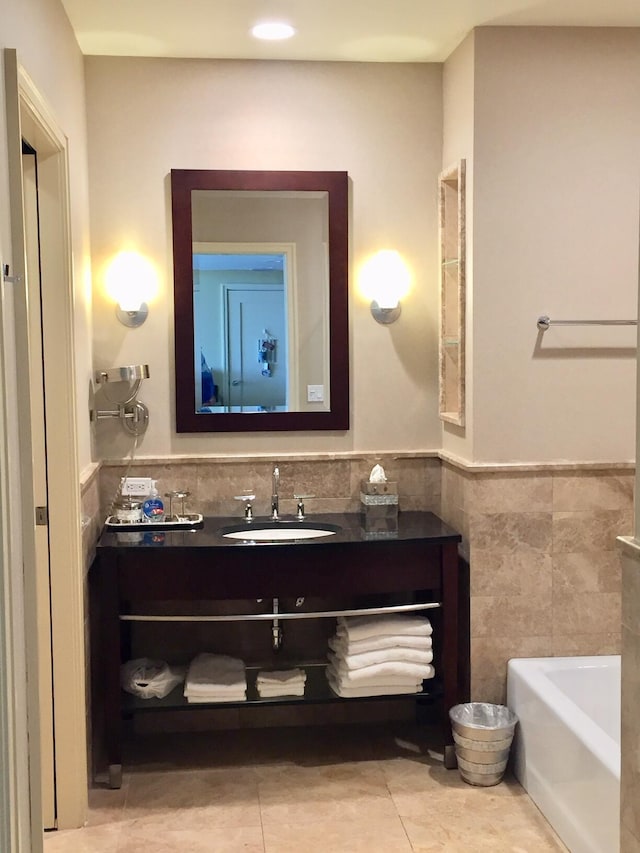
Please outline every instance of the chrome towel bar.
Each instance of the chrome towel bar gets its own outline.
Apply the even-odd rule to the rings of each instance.
[[[342,616],[377,615],[396,613],[405,613],[440,608],[441,602],[430,602],[428,603],[401,605],[395,605],[367,608],[309,612],[305,613],[274,613],[207,615],[156,615],[123,614],[118,617],[122,621],[149,622],[226,622],[271,620],[275,618],[279,620],[298,619],[326,618]]]
[[[537,328],[544,332],[552,325],[577,326],[577,325],[584,326],[637,326],[638,320],[552,320],[547,316],[540,316],[537,321]]]

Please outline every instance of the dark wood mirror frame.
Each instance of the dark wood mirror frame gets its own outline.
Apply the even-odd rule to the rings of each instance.
[[[347,172],[187,170],[171,170],[173,234],[176,419],[176,432],[214,432],[344,430],[349,429],[348,261],[348,177]],[[293,191],[328,192],[329,272],[329,374],[331,410],[320,412],[196,413],[194,401],[195,376],[194,359],[193,269],[192,250],[192,204],[191,193],[196,190]]]

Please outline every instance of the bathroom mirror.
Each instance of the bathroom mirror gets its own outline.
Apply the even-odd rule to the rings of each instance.
[[[176,410],[177,432],[303,430],[344,430],[349,428],[348,287],[348,178],[346,172],[290,172],[195,170],[171,170],[173,230]]]

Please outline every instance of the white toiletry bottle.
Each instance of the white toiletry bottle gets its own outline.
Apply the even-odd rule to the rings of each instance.
[[[155,522],[160,522],[164,520],[164,504],[158,493],[156,480],[152,480],[152,486],[150,494],[143,504],[143,514],[146,521]]]

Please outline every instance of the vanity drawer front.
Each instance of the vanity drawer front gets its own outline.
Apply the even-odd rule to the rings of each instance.
[[[441,586],[441,546],[421,543],[392,541],[388,542],[342,544],[334,548],[329,545],[272,546],[247,548],[239,555],[239,549],[182,549],[178,555],[169,549],[131,553],[124,559],[118,554],[118,586],[120,599],[172,600],[231,599],[290,595],[297,596],[324,596],[334,594],[382,593],[422,590],[439,590]]]

